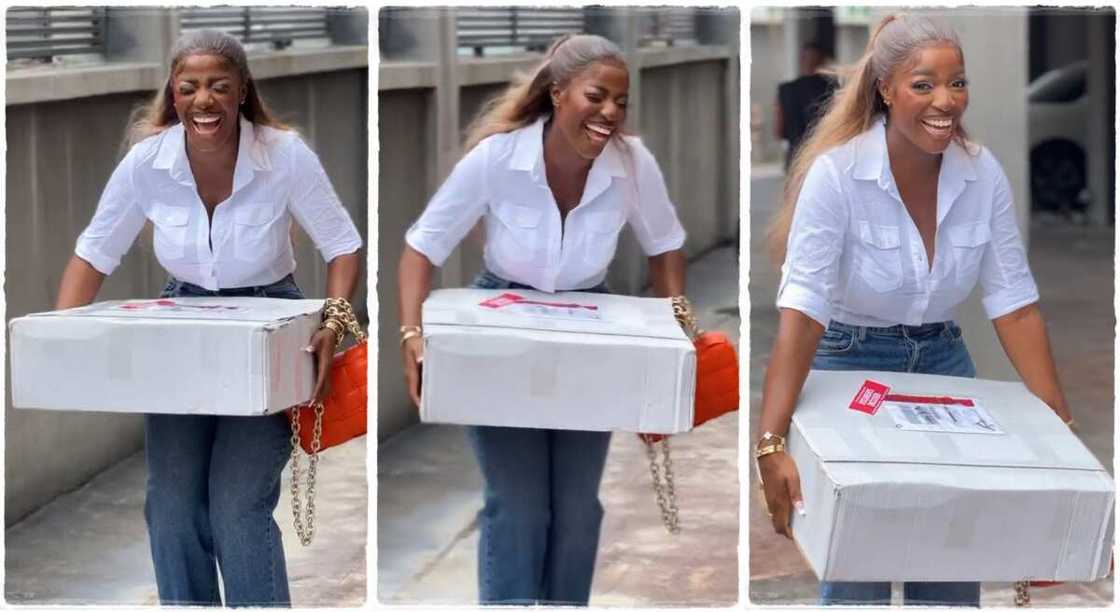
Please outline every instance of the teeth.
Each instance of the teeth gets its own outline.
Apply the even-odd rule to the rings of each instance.
[[[591,124],[587,124],[588,129],[598,134],[605,136],[610,136],[612,132],[610,129],[599,125]]]
[[[952,120],[939,120],[927,119],[922,122],[934,128],[942,129],[949,128],[952,124]]]
[[[207,117],[200,117],[196,116],[193,120],[197,123],[216,123],[220,118],[219,116]]]

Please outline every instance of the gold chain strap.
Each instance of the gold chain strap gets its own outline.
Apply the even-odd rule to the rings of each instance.
[[[1029,588],[1029,581],[1023,580],[1014,583],[1015,596],[1014,601],[1016,607],[1029,607],[1031,603],[1031,598]]]
[[[671,301],[674,317],[682,327],[687,335],[694,341],[704,333],[699,327],[691,306],[689,301],[684,295],[672,297]]]
[[[366,334],[362,329],[353,311],[351,304],[343,298],[327,298],[324,304],[322,316],[326,327],[327,322],[335,321],[355,336],[358,342],[366,341]],[[336,346],[340,345],[343,340],[343,336],[339,335]]]
[[[662,451],[662,460],[659,466],[656,450],[649,438],[643,436],[642,440],[646,449],[652,481],[652,485],[660,511],[663,523],[668,532],[672,534],[679,534],[679,512],[676,500],[669,436],[663,437],[660,442]],[[671,297],[671,301],[674,317],[691,340],[695,341],[703,332],[698,325],[689,301],[684,295]]]
[[[322,402],[315,402],[314,406],[315,416],[313,434],[307,474],[306,503],[306,529],[304,524],[303,511],[299,490],[300,472],[299,460],[301,453],[299,432],[301,428],[299,418],[301,406],[297,405],[289,411],[291,424],[291,463],[292,467],[291,488],[291,500],[293,515],[293,522],[297,535],[304,546],[310,545],[314,535],[314,519],[315,509],[314,502],[317,467],[319,458],[318,451],[321,445],[323,406]]]
[[[649,461],[652,484],[660,510],[663,523],[669,533],[676,534],[680,532],[679,521],[679,513],[676,500],[669,441],[668,437],[663,438],[660,443],[662,447],[662,463],[659,468],[654,443],[644,436],[643,441]],[[662,471],[664,475],[664,483],[661,476]]]

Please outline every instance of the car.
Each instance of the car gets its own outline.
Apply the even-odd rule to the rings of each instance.
[[[1027,89],[1032,210],[1074,218],[1082,218],[1089,204],[1090,194],[1087,186],[1086,155],[1088,148],[1088,97],[1087,92],[1088,60],[1079,60],[1043,73],[1030,83]]]

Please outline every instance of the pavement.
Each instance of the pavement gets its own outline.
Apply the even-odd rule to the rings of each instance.
[[[1080,439],[1111,472],[1113,464],[1114,388],[1113,228],[1034,222],[1031,227],[1028,257],[1040,291],[1040,303],[1046,319],[1059,376],[1081,430]],[[780,166],[755,165],[751,179],[751,219],[750,332],[751,360],[750,379],[751,431],[756,431],[763,376],[777,330],[777,312],[773,304],[780,275],[765,256],[762,235],[778,200],[782,177]],[[754,605],[816,605],[818,582],[794,545],[772,530],[754,474],[751,468],[749,518],[750,574],[749,599]],[[1091,583],[1072,583],[1030,590],[1034,607],[1109,607],[1113,601],[1113,582],[1111,578]],[[1014,593],[1011,583],[983,583],[981,597],[981,607],[1013,607]],[[895,584],[894,603],[900,603],[900,587]]]
[[[635,435],[614,434],[600,491],[605,514],[590,602],[591,606],[668,607],[732,606],[738,601],[739,492],[737,459],[738,413],[731,413],[689,433],[672,437],[673,466],[682,532],[671,536],[662,526],[651,483],[645,450]],[[383,604],[468,605],[477,602],[475,557],[478,539],[476,515],[482,504],[482,480],[461,426],[419,425],[411,427],[378,445],[378,600]],[[731,245],[714,250],[688,265],[688,295],[704,328],[726,332],[736,343],[739,336],[737,246]]]
[[[101,606],[156,605],[158,601],[143,511],[146,470],[142,451],[101,473],[79,489],[59,497],[6,530],[5,599],[10,605]],[[280,500],[275,514],[284,542],[293,608],[320,607],[354,608],[363,606],[367,598],[366,542],[369,491],[366,475],[366,440],[362,438],[322,453],[318,468],[314,541],[308,547],[302,546],[295,534],[291,511],[290,468],[285,469]],[[306,470],[306,457],[300,464]]]

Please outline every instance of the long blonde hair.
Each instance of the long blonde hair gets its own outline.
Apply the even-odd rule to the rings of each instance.
[[[125,138],[126,147],[130,147],[144,139],[167,129],[179,121],[175,110],[172,89],[173,80],[183,60],[192,55],[209,55],[221,57],[236,70],[246,91],[246,97],[240,108],[241,115],[254,124],[287,130],[291,128],[276,118],[260,96],[250,71],[245,51],[237,39],[223,32],[212,30],[202,30],[183,33],[172,48],[168,76],[163,87],[157,91],[150,101],[135,110],[130,119]]]
[[[949,24],[939,19],[919,15],[897,14],[884,17],[871,35],[863,56],[852,66],[838,71],[842,81],[840,89],[835,92],[825,113],[811,130],[793,159],[785,183],[782,202],[767,231],[767,249],[773,263],[780,266],[785,259],[787,243],[797,200],[806,175],[815,160],[825,152],[848,141],[871,128],[879,117],[887,114],[887,107],[880,95],[878,85],[880,81],[886,82],[896,68],[912,58],[917,50],[947,43],[955,46],[963,59],[963,53],[957,34]],[[968,148],[967,134],[960,123],[956,122],[953,138]]]
[[[589,65],[600,62],[607,62],[626,69],[625,58],[617,45],[602,36],[584,34],[574,35],[569,34],[559,38],[551,44],[544,58],[531,75],[515,74],[510,85],[505,91],[484,104],[467,129],[463,152],[468,152],[482,140],[491,135],[509,132],[529,125],[540,117],[553,111],[550,89],[554,85],[562,87]]]

